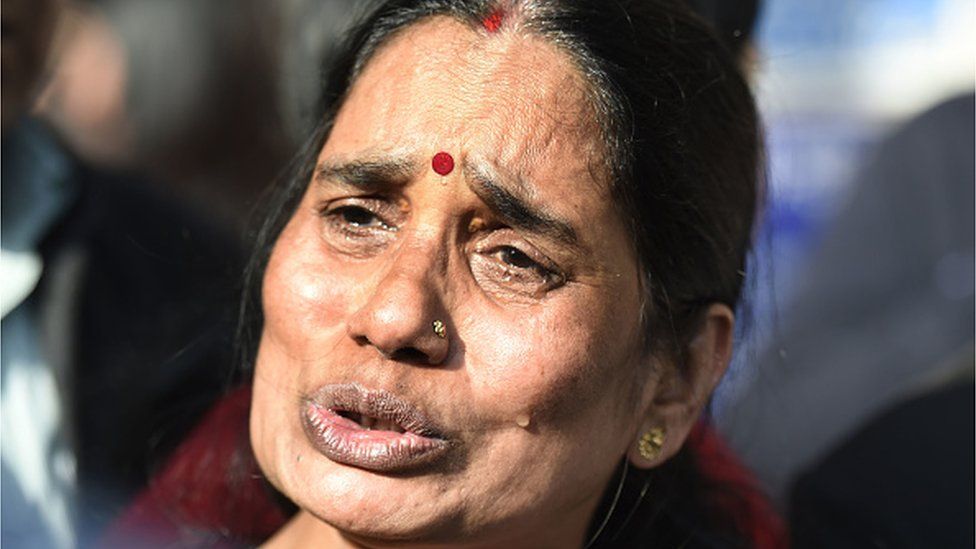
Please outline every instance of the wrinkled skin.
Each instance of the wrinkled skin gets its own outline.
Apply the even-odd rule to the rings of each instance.
[[[449,19],[436,18],[408,28],[380,50],[356,82],[317,161],[325,169],[314,178],[274,248],[263,283],[265,325],[258,354],[251,425],[252,442],[260,464],[270,481],[302,509],[271,542],[271,546],[427,545],[569,547],[583,545],[586,528],[615,468],[632,450],[663,392],[659,368],[643,352],[638,322],[642,300],[637,262],[599,169],[602,153],[583,81],[567,55],[539,39],[513,33],[490,36]],[[385,475],[333,462],[316,452],[303,433],[299,418],[300,399],[327,383],[351,383],[395,393],[444,425],[454,445],[448,457],[410,475]],[[485,191],[483,173],[547,221],[539,226],[505,212]],[[337,174],[354,162],[386,163],[394,159],[396,174],[356,186]],[[431,158],[441,150],[453,155],[457,167],[444,177],[431,170]],[[677,449],[695,414],[690,412],[665,456]],[[437,338],[430,326],[435,318],[446,322],[447,338]],[[519,415],[531,419],[527,428],[516,423]]]

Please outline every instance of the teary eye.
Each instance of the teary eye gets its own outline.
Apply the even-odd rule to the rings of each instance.
[[[372,197],[351,197],[337,200],[319,207],[319,214],[323,222],[321,226],[321,235],[336,251],[361,257],[372,256],[394,240],[400,227],[404,221],[402,212],[387,199]]]
[[[385,227],[386,225],[376,214],[364,208],[356,206],[343,206],[331,211],[331,214],[341,218],[341,220],[351,225],[358,227],[367,227],[376,226]]]
[[[475,256],[474,270],[477,278],[489,287],[504,288],[505,291],[528,295],[537,295],[562,285],[565,279],[556,265],[535,249],[526,250],[516,245],[499,243],[493,246],[487,242],[486,249]],[[488,239],[509,239],[503,231]]]
[[[508,265],[521,269],[542,269],[541,266],[527,255],[516,248],[509,246],[504,246],[498,251],[500,259]]]

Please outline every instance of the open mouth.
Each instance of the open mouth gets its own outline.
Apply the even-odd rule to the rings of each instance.
[[[303,400],[301,418],[305,434],[314,447],[327,458],[338,463],[375,471],[387,472],[404,470],[429,463],[446,452],[451,446],[427,416],[414,406],[387,392],[368,390],[356,384],[341,384],[322,387],[311,396]]]
[[[333,410],[337,415],[355,423],[365,430],[386,431],[396,433],[405,433],[407,430],[397,423],[390,420],[366,415],[356,412],[341,410]]]

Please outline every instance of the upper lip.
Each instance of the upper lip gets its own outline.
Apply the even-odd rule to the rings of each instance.
[[[349,412],[394,423],[409,432],[428,438],[444,439],[442,430],[420,409],[392,393],[382,390],[367,389],[357,383],[342,383],[322,386],[306,398],[314,405],[330,409],[334,412]]]

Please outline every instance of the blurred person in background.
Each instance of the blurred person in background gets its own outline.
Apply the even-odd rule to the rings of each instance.
[[[258,195],[281,169],[291,148],[277,106],[279,19],[273,4],[259,0],[180,0],[161,2],[149,0],[100,0],[89,3],[81,16],[66,17],[74,32],[65,32],[65,45],[38,107],[75,153],[98,165],[137,171],[235,234],[239,234]]]
[[[829,2],[822,4],[793,3],[796,7],[778,12],[815,22],[781,24],[763,34],[791,33],[796,39],[763,37],[763,58],[788,74],[761,75],[759,84],[779,119],[773,126],[773,203],[781,199],[784,178],[786,198],[765,222],[777,233],[777,251],[760,244],[760,269],[774,269],[799,282],[798,295],[778,314],[762,308],[758,313],[771,316],[772,340],[763,354],[742,353],[741,377],[748,383],[730,407],[718,409],[719,425],[791,516],[794,543],[799,547],[973,547],[973,246],[974,130],[973,95],[969,92],[930,109],[925,107],[972,86],[972,3],[885,3]],[[855,178],[844,172],[847,159],[855,160],[872,130],[897,126]],[[817,218],[832,209],[819,200],[850,180],[846,203],[821,237]],[[799,242],[820,243],[811,260],[795,268]],[[805,87],[813,88],[805,105],[817,114],[804,113],[790,101]],[[758,288],[758,297],[772,301],[759,306],[777,308],[773,284]],[[835,23],[830,29],[817,29],[821,10]],[[952,72],[958,52],[968,52],[957,78]],[[788,80],[788,97],[777,97],[778,78]],[[919,101],[893,117],[886,109]],[[844,95],[844,84],[824,85],[827,81],[844,82],[859,82]],[[858,102],[881,106],[859,113]],[[902,78],[885,75],[889,63]]]
[[[2,258],[2,334],[0,406],[2,421],[2,543],[14,547],[69,547],[86,542],[144,482],[153,467],[218,394],[229,377],[233,303],[239,262],[238,241],[210,221],[191,215],[166,187],[106,167],[134,167],[133,124],[125,105],[132,66],[113,29],[91,4],[58,1],[32,2],[9,0],[3,5]],[[27,114],[39,93],[35,114]]]
[[[233,344],[230,302],[236,300],[239,275],[239,234],[254,202],[279,169],[309,111],[307,87],[319,87],[319,74],[291,70],[294,58],[321,60],[349,20],[351,1],[99,1],[87,2],[10,0],[3,5],[3,393],[3,542],[16,546],[68,546],[86,543],[127,499],[228,382]]]
[[[815,352],[801,343],[794,344],[794,365],[801,368],[813,360],[824,361],[818,372],[794,372],[806,386],[803,392],[787,387],[800,406],[816,407],[814,391],[820,390],[819,401],[833,408],[808,425],[794,425],[816,439],[831,438],[798,471],[790,502],[794,545],[799,548],[838,547],[972,547],[976,543],[974,494],[976,451],[974,384],[974,187],[976,183],[976,97],[971,93],[947,101],[908,122],[882,143],[875,157],[858,178],[852,200],[836,222],[824,246],[808,290],[811,296],[830,296],[834,302],[813,308],[808,300],[799,302],[806,337],[816,338],[829,349]]]
[[[320,106],[320,91],[324,76],[323,71],[335,54],[341,37],[352,24],[363,14],[370,4],[361,0],[281,0],[273,3],[275,17],[278,23],[277,58],[278,77],[277,95],[278,107],[289,142],[297,149],[311,130],[315,127]]]
[[[311,124],[321,73],[306,67],[323,64],[337,37],[363,5],[353,0],[280,0],[176,0],[162,3],[152,0],[93,0],[84,17],[67,17],[78,30],[66,34],[69,40],[38,106],[76,153],[98,165],[137,170],[238,235],[242,232],[254,203],[281,168]]]
[[[852,192],[811,261],[782,332],[756,366],[764,374],[746,389],[724,415],[725,432],[785,508],[792,500],[793,536],[798,547],[971,547],[973,543],[974,423],[973,377],[974,193],[974,95],[968,94],[945,103],[911,120],[886,140],[853,184]]]

